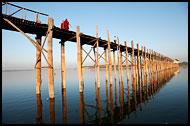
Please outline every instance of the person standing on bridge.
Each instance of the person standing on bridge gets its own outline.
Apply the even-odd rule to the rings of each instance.
[[[64,19],[61,24],[61,29],[65,29],[64,24]]]
[[[68,21],[66,17],[66,20],[64,22],[64,29],[69,30],[69,25],[72,27]]]

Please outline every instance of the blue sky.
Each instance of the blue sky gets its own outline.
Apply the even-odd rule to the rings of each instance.
[[[188,2],[146,2],[142,3],[124,2],[58,2],[10,2],[19,6],[20,6],[47,14],[54,19],[55,26],[59,27],[63,19],[67,18],[72,26],[69,30],[76,31],[76,26],[79,25],[81,31],[85,34],[95,36],[96,34],[96,25],[98,25],[99,36],[102,38],[107,40],[107,30],[109,30],[110,36],[110,40],[113,41],[113,36],[118,36],[121,44],[124,44],[125,40],[131,48],[131,40],[133,40],[135,49],[137,44],[142,45],[149,49],[152,49],[157,52],[174,59],[176,58],[181,61],[188,61]],[[25,36],[18,32],[14,32],[5,30],[2,30],[2,64],[3,70],[10,69],[30,69],[34,68],[36,51],[35,47],[33,46]],[[66,52],[66,68],[77,68],[77,56],[76,43],[66,42],[65,46]],[[58,39],[53,39],[53,59],[54,68],[60,69],[61,57],[60,44]],[[31,20],[35,20],[35,14],[27,12],[27,19]],[[88,57],[84,65],[93,65],[93,61]],[[47,23],[47,19],[44,15],[39,18],[43,23]],[[47,66],[43,57],[42,59],[42,66]],[[84,49],[90,50],[89,45],[84,45]],[[21,12],[14,16],[23,17]],[[31,38],[35,39],[35,35],[28,34]],[[2,12],[5,12],[5,6],[2,7]],[[101,58],[100,64],[104,64],[104,62]],[[15,8],[11,8],[12,13]],[[104,50],[100,49],[100,54]],[[83,53],[83,57],[85,57],[86,53]],[[46,44],[44,47],[47,48]],[[42,39],[43,42],[44,37]],[[92,52],[91,56],[93,56]]]

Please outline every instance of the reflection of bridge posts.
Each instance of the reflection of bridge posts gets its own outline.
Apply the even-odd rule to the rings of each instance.
[[[117,82],[115,80],[115,104],[117,107]]]
[[[130,98],[130,91],[129,84],[129,80],[127,80],[127,88],[128,94],[127,92],[128,105],[128,120],[130,118],[130,114],[131,110],[130,107],[131,109]]]
[[[80,94],[80,99],[79,112],[79,116],[80,122],[81,124],[85,123],[84,116],[84,95],[82,91]]]
[[[122,118],[122,108],[123,104],[122,101],[122,85],[120,81],[119,83],[119,101],[120,105],[119,110],[119,116],[121,120]]]
[[[109,99],[108,96],[109,98],[108,93],[108,81],[106,81],[106,112],[110,111],[109,110]]]
[[[49,123],[51,124],[55,124],[55,99],[49,99]]]
[[[141,83],[142,81],[140,76],[139,79],[138,83],[139,81],[139,87],[138,85],[139,89],[140,101],[140,111],[142,111],[142,103],[141,105],[142,101],[142,88]]]
[[[136,92],[136,83],[135,78],[132,78],[132,88],[133,86],[132,91],[134,100],[135,108],[135,113],[137,109],[137,105]]]
[[[143,84],[144,91],[143,100],[144,98],[144,103],[146,106],[146,75],[144,73],[144,86]],[[145,68],[144,69],[145,71]]]
[[[98,100],[97,98],[98,104],[98,108],[99,120],[100,125],[102,121],[101,120],[101,109],[100,96],[100,88],[98,88]]]
[[[110,85],[110,106],[111,118],[111,122],[113,125],[113,117],[114,113],[113,108],[114,110],[113,101],[113,96],[112,89],[112,85]]]
[[[66,89],[63,89],[62,92],[62,104],[63,118],[63,124],[66,124],[67,122],[67,110],[66,97]]]
[[[36,94],[36,99],[37,111],[36,124],[42,124],[42,104],[41,95],[40,94]]]

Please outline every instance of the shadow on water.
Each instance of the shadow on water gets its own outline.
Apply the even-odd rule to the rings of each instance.
[[[144,111],[143,110],[142,104],[146,105],[150,100],[154,100],[154,98],[155,94],[159,93],[160,89],[164,87],[173,77],[179,73],[179,69],[170,69],[172,70],[161,71],[163,72],[149,73],[146,77],[146,75],[142,78],[137,76],[133,78],[132,76],[132,91],[130,94],[130,84],[128,78],[127,81],[127,88],[124,88],[124,82],[119,82],[119,106],[117,103],[117,90],[115,90],[115,103],[113,100],[113,86],[111,83],[108,91],[108,81],[106,81],[106,108],[101,108],[100,92],[100,88],[98,88],[96,83],[95,82],[96,96],[96,105],[93,105],[85,104],[84,93],[80,93],[79,106],[79,120],[81,124],[87,123],[104,124],[114,124],[118,123],[127,117],[130,118],[130,113],[134,113],[135,117],[137,117],[137,113],[136,112],[139,106],[140,111]],[[42,102],[41,97],[40,95],[36,95],[36,101],[37,111],[36,124],[43,124],[42,115]],[[66,93],[66,89],[62,90],[62,114],[63,124],[67,124],[67,114]],[[49,103],[49,123],[54,125],[55,121],[55,100],[50,98]],[[94,114],[95,118],[93,116],[92,118],[92,113],[89,113],[85,107],[90,107],[96,110]],[[125,96],[126,96],[127,101],[124,100]],[[85,118],[85,112],[87,116],[86,120]],[[116,79],[115,82],[115,87],[117,87],[116,84]],[[110,100],[109,97],[109,93],[110,95]]]

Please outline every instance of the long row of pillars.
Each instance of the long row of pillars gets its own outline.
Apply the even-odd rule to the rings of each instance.
[[[146,47],[141,46],[141,50],[139,50],[139,46],[137,42],[137,49],[135,50],[134,48],[133,41],[131,41],[131,45],[132,51],[129,52],[129,48],[126,41],[124,42],[125,44],[125,50],[121,50],[119,42],[119,38],[117,38],[118,44],[117,48],[118,68],[119,82],[123,82],[123,63],[125,60],[126,64],[126,66],[125,64],[126,70],[127,80],[129,80],[129,53],[131,53],[131,73],[133,80],[138,75],[141,79],[142,73],[143,70],[144,75],[148,76],[148,73],[153,73],[157,71],[161,71],[169,69],[176,67],[178,67],[178,64],[173,63],[173,60],[168,59],[170,58],[165,58],[164,56],[159,54],[152,50],[149,50],[149,54],[148,52],[148,48],[146,51]],[[49,98],[54,98],[54,82],[53,61],[52,48],[53,46],[52,41],[53,29],[52,31],[53,25],[53,19],[49,17],[48,23],[48,27],[49,33],[47,42],[47,46],[48,60],[50,66],[48,68],[48,80],[49,94]],[[82,44],[80,40],[81,33],[80,32],[80,28],[78,25],[76,28],[77,54],[77,64],[78,72],[79,88],[79,92],[82,93],[84,89],[83,74],[83,65],[82,48]],[[111,51],[109,34],[109,30],[107,31],[108,37],[107,45],[104,48],[105,58],[105,78],[107,83],[108,81],[108,69],[109,71],[109,82],[111,86],[113,84],[112,79],[112,64]],[[41,51],[37,47],[36,52],[36,57],[37,62],[36,67],[37,65],[36,74],[36,94],[40,94],[41,92],[41,82],[42,84],[41,75]],[[95,58],[95,78],[97,85],[98,88],[100,88],[99,62],[99,49],[98,30],[98,26],[96,26],[96,47],[92,47],[97,50],[95,52],[94,50]],[[66,90],[65,63],[65,44],[63,40],[61,40],[61,67],[62,89]],[[117,77],[116,70],[116,61],[115,50],[113,50],[113,57],[114,63],[113,61],[114,69],[114,76],[115,82]],[[36,39],[39,45],[41,45],[41,36],[37,35]],[[125,52],[125,56],[123,56],[122,52]],[[123,57],[125,57],[125,58],[123,62]]]
[[[119,121],[118,118],[113,118],[117,115],[119,115],[120,120],[121,119],[127,115],[129,120],[130,116],[130,115],[133,111],[135,116],[137,116],[137,109],[140,108],[140,111],[144,111],[143,110],[142,104],[146,105],[151,99],[154,99],[155,94],[157,94],[160,90],[175,74],[177,70],[178,69],[170,69],[163,71],[159,71],[158,74],[154,73],[149,76],[148,82],[146,77],[145,81],[144,84],[145,84],[144,89],[141,87],[142,81],[139,77],[139,86],[135,88],[137,89],[132,91],[133,92],[129,92],[131,91],[128,87],[126,94],[127,96],[127,103],[124,99],[124,92],[125,94],[124,88],[120,86],[119,89],[119,103],[120,105],[117,104],[117,91],[115,94],[115,98],[114,100],[113,93],[113,88],[114,87],[110,86],[110,90],[108,92],[108,87],[106,87],[106,94],[107,92],[106,99],[106,110],[108,111],[102,111],[101,108],[100,92],[100,88],[99,87],[96,91],[96,106],[92,107],[95,108],[98,113],[98,116],[96,112],[95,114],[98,118],[95,119],[95,122],[99,124],[104,123],[104,120],[102,119],[101,112],[103,112],[103,115],[107,115],[107,119],[108,117],[111,123],[113,123]],[[85,108],[86,104],[85,103],[84,94],[80,92],[79,113],[79,120],[81,124],[87,123],[85,121],[87,120],[85,114],[86,109]],[[44,123],[42,118],[43,108],[42,102],[41,95],[36,95],[36,112],[37,110],[36,119],[36,124],[40,124]],[[63,124],[67,124],[67,111],[66,94],[65,89],[62,93],[62,116]],[[49,103],[49,123],[51,124],[55,124],[55,100],[51,100]],[[133,81],[132,80],[132,85],[136,85],[137,82]],[[130,94],[130,93],[132,93],[132,99]],[[157,75],[157,78],[153,77]],[[129,82],[127,82],[127,85],[129,85]],[[109,95],[107,94],[110,94],[110,98],[109,100]],[[114,108],[117,107],[117,109]],[[132,102],[133,104],[130,103]]]

